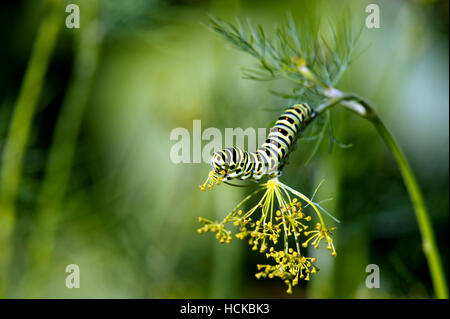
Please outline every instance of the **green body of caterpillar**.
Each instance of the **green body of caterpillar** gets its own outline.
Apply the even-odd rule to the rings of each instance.
[[[278,119],[275,124],[271,129],[267,139],[256,152],[248,152],[236,147],[224,149],[214,153],[210,162],[213,172],[219,176],[221,180],[242,179],[251,179],[257,181],[264,177],[273,177],[279,175],[293,146],[298,138],[300,133],[311,120],[316,116],[316,112],[306,104],[296,104],[285,111]]]

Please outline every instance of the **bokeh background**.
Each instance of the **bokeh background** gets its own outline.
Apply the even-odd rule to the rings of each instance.
[[[338,23],[350,10],[352,22],[357,28],[364,23],[366,4],[373,3],[380,5],[381,29],[364,29],[358,47],[362,52],[337,86],[342,90],[355,92],[373,102],[409,158],[425,196],[448,279],[449,151],[448,1],[323,1],[153,0],[149,1],[79,0],[81,19],[81,29],[68,29],[64,26],[66,1],[62,1],[58,33],[38,93],[35,111],[32,115],[23,163],[12,208],[5,209],[6,202],[1,202],[4,214],[13,213],[15,222],[9,227],[1,227],[3,259],[0,263],[7,274],[1,297],[102,298],[428,298],[434,296],[413,210],[394,159],[369,123],[337,108],[333,112],[333,133],[341,142],[353,144],[351,148],[330,148],[327,138],[309,165],[304,164],[314,144],[303,139],[283,175],[283,181],[307,194],[311,194],[317,184],[324,179],[319,198],[335,198],[323,205],[342,221],[336,232],[337,258],[331,258],[327,252],[316,252],[321,270],[310,282],[297,287],[292,296],[286,295],[283,281],[257,280],[254,276],[260,256],[237,239],[230,245],[220,245],[211,234],[197,235],[198,216],[220,219],[247,193],[246,189],[221,186],[204,194],[198,189],[209,169],[207,163],[175,164],[170,161],[170,151],[175,142],[168,139],[173,128],[183,127],[192,132],[193,119],[202,120],[202,128],[265,127],[279,114],[268,109],[285,105],[286,101],[269,93],[269,89],[281,89],[284,83],[243,80],[241,69],[255,63],[250,57],[231,48],[203,25],[210,13],[227,20],[247,17],[271,30],[291,12],[299,26],[303,20]],[[14,112],[41,23],[49,8],[43,0],[2,2],[0,14],[0,148],[2,163]],[[365,268],[369,263],[380,266],[381,284],[380,289],[367,289]],[[78,264],[81,271],[81,288],[66,289],[66,265]]]

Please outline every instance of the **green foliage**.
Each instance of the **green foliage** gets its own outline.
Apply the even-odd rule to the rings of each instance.
[[[356,34],[351,25],[343,21],[341,28],[336,28],[329,24],[328,34],[319,31],[315,34],[311,32],[311,28],[306,25],[299,30],[294,21],[293,17],[289,15],[286,23],[280,27],[275,28],[273,35],[268,35],[260,25],[255,26],[249,21],[245,24],[238,19],[235,25],[210,15],[208,27],[240,50],[253,56],[259,63],[257,67],[244,69],[244,78],[256,80],[271,80],[279,78],[284,78],[294,82],[296,86],[292,93],[275,93],[286,98],[298,98],[307,93],[319,94],[325,96],[324,90],[334,86],[339,80],[351,63],[356,44],[361,34],[362,28]]]
[[[407,160],[400,147],[384,124],[371,104],[364,99],[354,94],[347,94],[335,88],[335,86],[351,62],[352,54],[362,30],[355,34],[350,26],[343,22],[342,30],[338,33],[331,25],[329,30],[330,42],[320,31],[316,34],[304,27],[299,33],[291,16],[284,26],[276,28],[274,36],[268,37],[261,26],[254,27],[249,21],[246,27],[238,19],[235,25],[210,16],[209,27],[239,49],[250,54],[258,60],[259,64],[257,69],[245,69],[244,78],[256,80],[270,80],[280,78],[291,80],[296,86],[293,91],[296,95],[284,94],[277,94],[282,96],[294,99],[301,98],[308,93],[324,98],[321,105],[315,107],[318,114],[326,114],[326,121],[320,132],[312,153],[306,162],[309,162],[318,149],[327,130],[330,136],[331,142],[330,147],[334,144],[344,148],[350,147],[339,142],[333,137],[332,133],[329,109],[333,106],[340,104],[361,117],[370,121],[374,126],[389,148],[395,158],[415,209],[415,213],[421,235],[424,248],[424,252],[428,262],[436,296],[440,298],[448,298],[448,290],[428,211],[421,192],[413,172]]]
[[[265,32],[261,25],[254,25],[248,19],[246,24],[237,19],[235,25],[210,15],[208,27],[234,46],[240,50],[249,54],[258,60],[259,64],[254,68],[244,68],[243,73],[244,78],[259,81],[286,79],[294,84],[292,92],[279,92],[271,89],[271,93],[286,99],[291,103],[307,102],[318,105],[329,99],[334,87],[352,62],[357,43],[362,31],[362,26],[357,33],[351,25],[344,18],[340,27],[335,27],[329,22],[326,32],[322,32],[318,27],[312,28],[305,22],[302,28],[298,29],[292,15],[288,15],[287,20],[282,26],[276,27],[272,36]],[[331,126],[331,115],[326,112],[325,120],[315,124],[314,135],[307,138],[315,141],[313,148],[305,163],[308,164],[317,152],[328,133],[330,142],[329,151],[335,145],[342,148],[347,148],[351,145],[340,143],[334,135]]]

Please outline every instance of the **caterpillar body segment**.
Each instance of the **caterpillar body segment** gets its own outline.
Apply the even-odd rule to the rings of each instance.
[[[274,177],[280,174],[282,169],[300,134],[309,122],[317,116],[315,111],[309,106],[304,104],[297,104],[287,109],[277,120],[271,129],[265,142],[258,148],[256,152],[248,152],[237,147],[227,148],[214,153],[210,161],[212,169],[207,181],[211,178],[215,181],[238,179],[243,180],[249,179],[254,181],[258,181],[266,177]]]

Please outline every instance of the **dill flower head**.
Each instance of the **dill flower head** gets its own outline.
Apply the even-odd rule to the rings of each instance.
[[[274,265],[257,265],[258,270],[262,270],[255,274],[256,278],[272,278],[277,277],[283,280],[288,286],[287,293],[292,293],[292,287],[297,285],[300,279],[308,281],[310,278],[310,274],[317,274],[318,268],[312,263],[316,262],[316,258],[302,256],[298,254],[298,252],[289,247],[288,252],[282,251],[275,251],[272,246],[269,253],[266,254],[267,258],[272,258],[276,261]]]
[[[265,255],[273,263],[257,265],[258,271],[255,275],[257,279],[264,278],[278,278],[284,281],[288,287],[287,292],[292,294],[292,287],[296,286],[300,280],[309,280],[311,275],[317,273],[319,269],[315,265],[316,259],[308,256],[306,250],[308,246],[319,248],[322,241],[327,243],[327,247],[331,252],[332,257],[337,255],[333,242],[331,230],[325,224],[319,208],[326,213],[320,205],[301,193],[280,182],[276,177],[260,185],[259,188],[245,198],[221,221],[214,221],[200,217],[199,221],[205,224],[197,232],[201,234],[209,232],[214,232],[220,243],[231,243],[233,236],[233,228],[235,237],[241,240],[246,240],[253,250]],[[208,176],[207,182],[201,187],[204,191],[206,184],[211,190],[214,185],[221,183],[220,176],[213,170]],[[246,210],[241,208],[252,198],[258,198],[257,204]],[[315,218],[306,212],[308,205]]]

